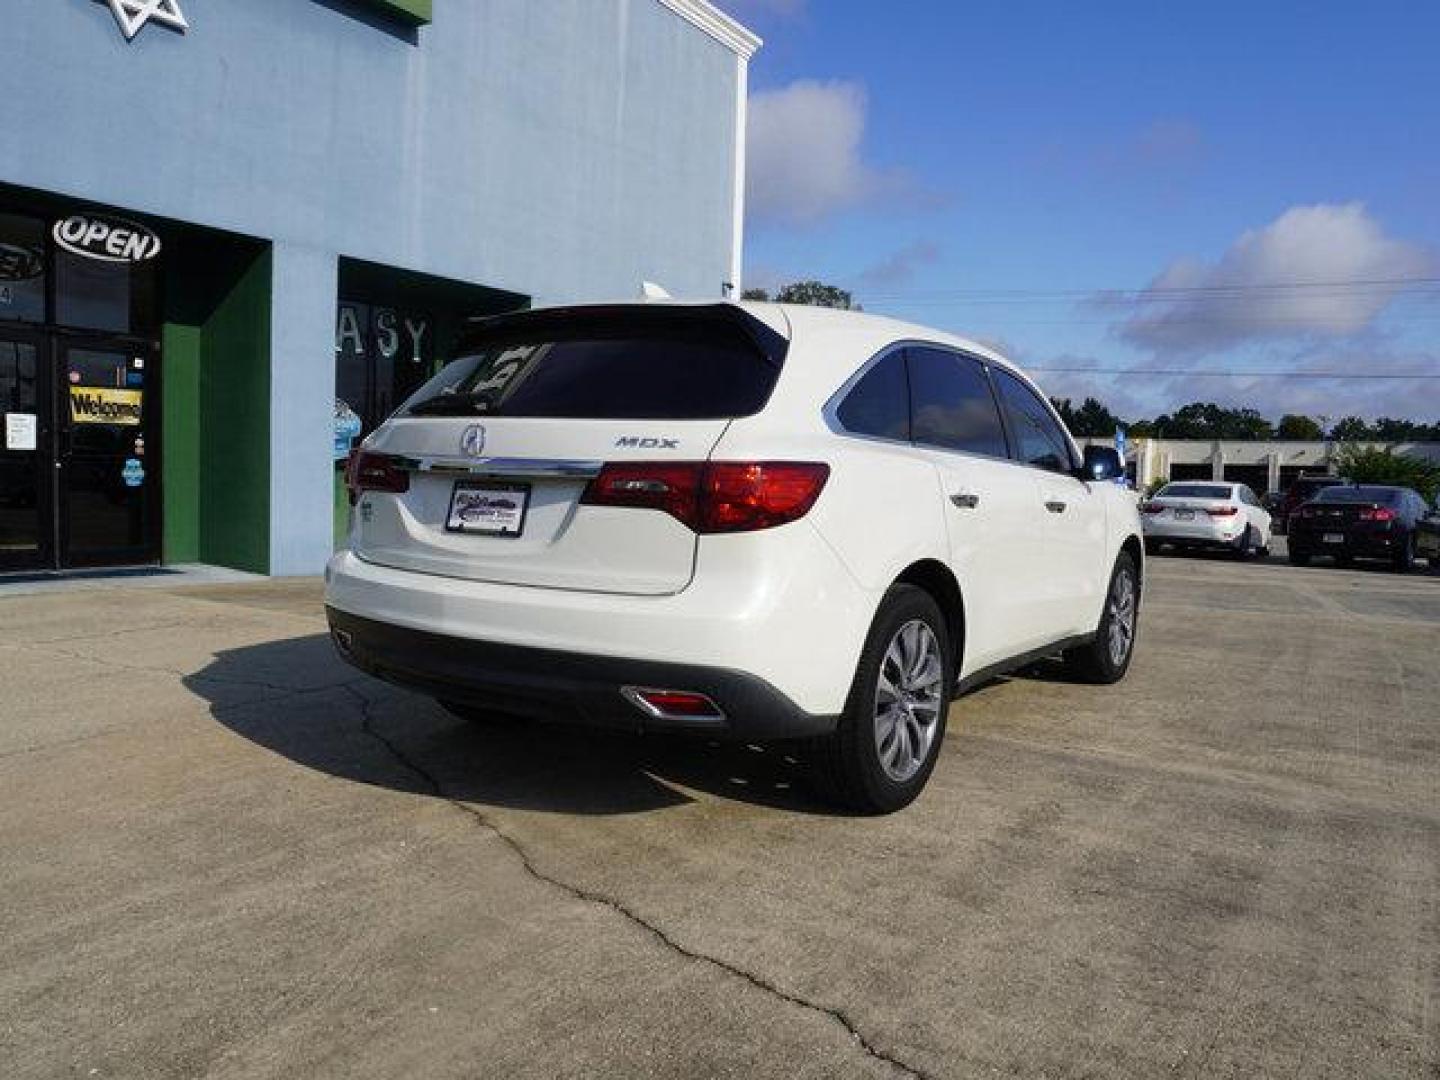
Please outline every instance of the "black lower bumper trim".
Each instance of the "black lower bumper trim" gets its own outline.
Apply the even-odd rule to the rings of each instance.
[[[575,653],[458,638],[371,620],[326,606],[332,636],[342,657],[366,673],[444,700],[535,718],[632,731],[689,732],[739,740],[802,738],[833,732],[837,717],[808,714],[766,680],[731,669]],[[644,715],[620,694],[624,686],[685,690],[705,694],[723,710],[724,719],[670,720]]]

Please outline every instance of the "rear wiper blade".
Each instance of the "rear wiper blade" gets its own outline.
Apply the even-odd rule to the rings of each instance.
[[[412,406],[409,411],[411,415],[454,416],[491,414],[495,401],[493,395],[483,392],[445,393],[418,403]]]

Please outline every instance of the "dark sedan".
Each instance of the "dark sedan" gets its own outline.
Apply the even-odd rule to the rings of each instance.
[[[1431,569],[1440,569],[1440,494],[1437,494],[1434,509],[1417,525],[1417,554],[1428,559]]]
[[[1297,565],[1306,565],[1313,556],[1330,556],[1343,565],[1357,558],[1387,560],[1400,570],[1410,570],[1416,558],[1418,525],[1429,511],[1423,499],[1412,489],[1392,486],[1356,484],[1326,488],[1292,513],[1289,524],[1288,543],[1290,561]]]
[[[1293,481],[1279,498],[1274,509],[1267,508],[1271,511],[1275,532],[1281,534],[1286,533],[1290,516],[1302,505],[1312,500],[1322,491],[1328,488],[1343,485],[1347,483],[1343,478],[1317,475],[1302,475]]]

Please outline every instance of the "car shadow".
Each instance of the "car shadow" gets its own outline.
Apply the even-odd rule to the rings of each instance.
[[[842,812],[822,801],[810,786],[808,769],[796,747],[788,744],[745,745],[684,736],[643,735],[500,717],[481,723],[457,719],[428,698],[367,677],[340,661],[325,633],[223,650],[203,669],[183,679],[187,689],[208,702],[212,716],[231,732],[306,768],[355,782],[488,806],[571,814],[618,815],[665,809],[695,802],[690,792],[799,813],[832,816]]]

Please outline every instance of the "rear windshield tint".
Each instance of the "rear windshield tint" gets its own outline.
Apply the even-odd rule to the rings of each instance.
[[[569,325],[547,320],[530,333],[514,326],[488,340],[476,337],[463,344],[458,357],[407,401],[402,413],[412,416],[500,416],[588,419],[723,419],[756,414],[769,398],[779,375],[779,361],[761,351],[739,326],[719,320],[698,320],[690,325],[672,318],[649,323],[644,319],[578,320]]]
[[[1304,480],[1293,483],[1292,490],[1299,495],[1308,496],[1330,487],[1339,486],[1344,481],[1336,480]]]
[[[1373,486],[1350,486],[1348,487],[1332,487],[1324,489],[1317,494],[1314,501],[1332,503],[1386,503],[1398,501],[1401,493],[1399,489]]]
[[[1226,486],[1186,484],[1172,484],[1165,487],[1157,494],[1161,497],[1207,499],[1230,499],[1232,490]]]

